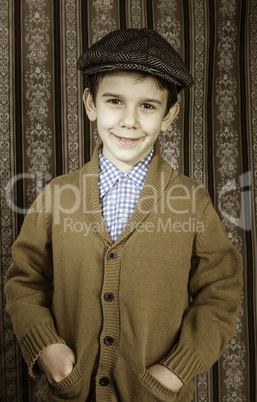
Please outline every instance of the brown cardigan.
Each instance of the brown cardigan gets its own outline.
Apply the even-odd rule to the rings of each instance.
[[[13,263],[8,272],[6,283],[7,308],[12,318],[15,332],[31,375],[37,375],[36,361],[41,351],[48,345],[58,342],[67,343],[76,353],[76,365],[70,375],[60,382],[48,387],[48,401],[60,401],[67,398],[76,401],[91,401],[96,397],[96,402],[122,401],[126,402],[179,401],[191,401],[193,390],[193,376],[209,369],[223,352],[236,327],[236,316],[240,308],[240,297],[242,284],[241,257],[226,236],[206,190],[197,183],[173,170],[160,156],[157,144],[136,209],[117,241],[113,244],[105,227],[99,207],[98,174],[99,165],[98,154],[100,144],[96,147],[92,160],[77,172],[54,179],[38,198],[25,219],[21,232],[13,247]],[[162,363],[180,377],[184,384],[178,394],[166,388],[151,375],[147,368],[155,363]]]

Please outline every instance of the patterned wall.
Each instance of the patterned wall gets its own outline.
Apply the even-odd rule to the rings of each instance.
[[[237,331],[219,362],[207,373],[195,379],[195,402],[251,402],[256,400],[256,320],[257,300],[256,296],[257,256],[256,224],[257,204],[257,0],[58,0],[0,0],[0,90],[0,158],[1,176],[0,243],[1,277],[0,329],[1,341],[1,380],[0,395],[1,401],[44,401],[44,378],[35,381],[29,379],[14,336],[10,319],[5,310],[3,287],[5,275],[11,260],[11,246],[18,233],[26,210],[42,187],[54,176],[73,171],[81,166],[89,159],[98,137],[95,125],[86,120],[82,105],[83,82],[76,69],[76,60],[83,50],[108,32],[121,27],[152,27],[164,36],[179,52],[195,78],[195,85],[180,97],[181,111],[171,128],[159,138],[163,156],[175,168],[204,184],[208,189],[228,235],[243,257],[244,265],[244,287],[242,295],[242,309],[238,318]]]

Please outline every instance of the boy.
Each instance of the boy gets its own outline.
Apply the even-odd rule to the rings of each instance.
[[[209,369],[223,352],[235,329],[236,316],[240,307],[241,279],[241,260],[239,254],[226,237],[207,191],[197,183],[173,170],[160,156],[157,138],[161,131],[166,131],[178,112],[177,93],[192,84],[192,78],[178,55],[166,40],[150,29],[127,29],[110,33],[80,57],[78,66],[89,82],[83,97],[87,115],[92,122],[96,120],[101,141],[96,147],[91,161],[77,172],[54,179],[33,204],[24,222],[20,235],[13,247],[13,263],[8,273],[6,282],[7,306],[30,373],[34,376],[40,371],[46,374],[48,381],[48,400],[149,402],[154,401],[173,401],[190,402],[193,395],[193,376]]]

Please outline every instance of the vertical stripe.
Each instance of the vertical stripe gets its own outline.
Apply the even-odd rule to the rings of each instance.
[[[22,130],[23,124],[22,103],[21,94],[22,96],[21,85],[21,18],[20,1],[15,0],[14,9],[14,43],[18,46],[15,46],[14,51],[15,64],[14,65],[14,89],[15,111],[14,127],[15,131],[15,143],[16,151],[15,155],[16,169],[16,174],[18,175],[23,173],[23,155],[22,151],[23,145],[23,135]],[[15,185],[16,199],[16,205],[23,209],[23,180],[18,180]],[[17,231],[19,232],[21,226],[23,221],[24,215],[21,214],[17,214]]]
[[[61,103],[55,106],[60,108],[60,114],[61,122],[60,121],[61,132],[59,134],[61,141],[57,146],[56,144],[56,150],[61,147],[61,152],[63,159],[61,169],[64,174],[68,173],[68,159],[69,161],[68,152],[68,139],[67,112],[67,86],[66,53],[66,19],[65,0],[59,0],[59,23],[54,22],[55,26],[59,24],[59,30],[60,34],[56,36],[59,37],[60,44],[58,45],[59,49],[59,55],[60,60],[59,65],[59,74],[58,74],[56,65],[55,68],[55,81],[60,82],[58,84],[61,96]],[[57,26],[54,30],[58,30]],[[58,137],[58,133],[56,133],[56,137]],[[59,173],[57,168],[57,175]]]
[[[190,151],[189,136],[190,109],[190,93],[193,89],[186,89],[184,92],[184,117],[185,115],[184,121],[184,125],[183,132],[184,130],[183,141],[184,142],[183,149],[183,158],[184,174],[189,176],[189,155]],[[189,71],[190,69],[190,53],[191,47],[190,32],[190,28],[189,9],[188,0],[183,0],[183,15],[184,19],[183,20],[184,30],[183,34],[184,42],[184,61]]]
[[[16,206],[15,211],[15,221],[16,225],[13,235],[15,239],[19,232],[24,219],[24,214],[17,212],[17,209],[24,209],[24,198],[25,200],[24,182],[22,178],[24,162],[23,152],[22,152],[24,144],[23,122],[24,116],[22,102],[22,80],[21,76],[22,64],[22,34],[22,22],[21,1],[15,0],[13,4],[14,32],[13,30],[14,39],[10,44],[10,54],[14,53],[14,70],[11,74],[15,76],[13,90],[10,94],[10,97],[13,101],[14,114],[13,125],[13,131],[9,132],[14,135],[10,139],[10,145],[13,147],[15,155],[15,166],[13,169],[13,177],[17,177],[20,176],[19,180],[16,180],[14,187],[13,201]],[[17,394],[20,401],[28,395],[28,385],[29,384],[27,371],[24,370],[26,365],[22,358],[16,341],[14,343],[16,355],[15,356],[15,361],[17,372]]]
[[[126,24],[127,28],[132,28],[133,26],[132,20],[133,16],[134,12],[133,14],[132,6],[133,8],[132,4],[132,0],[126,0]]]
[[[61,54],[60,45],[61,41],[60,30],[60,5],[59,0],[55,0],[53,3],[53,19],[54,41],[54,78],[54,99],[55,121],[55,148],[57,152],[55,152],[55,169],[56,175],[62,174],[64,170],[63,167],[63,161],[68,159],[63,157],[63,147],[62,134],[63,130],[62,125],[62,108],[59,107],[62,103],[61,80],[60,81],[61,73]]]
[[[247,105],[246,96],[246,73],[245,69],[246,67],[245,58],[246,50],[245,48],[246,26],[249,22],[249,14],[246,13],[247,3],[243,1],[241,3],[241,14],[240,37],[239,62],[240,74],[240,78],[239,82],[240,84],[241,130],[241,147],[243,171],[246,175],[250,170],[248,154],[249,150],[247,124],[247,114],[246,109]],[[247,260],[245,265],[247,274],[247,304],[249,328],[248,332],[249,336],[249,367],[250,373],[256,373],[256,351],[255,346],[256,332],[254,332],[254,324],[255,320],[254,315],[255,314],[254,307],[254,287],[255,283],[254,278],[252,241],[251,236],[251,230],[245,230],[245,245],[247,249]],[[256,386],[255,379],[250,376],[249,400],[254,400],[256,393]],[[250,214],[250,205],[243,205],[246,217]],[[241,188],[241,191],[249,191],[249,187],[251,186],[251,181],[244,183],[246,188]]]
[[[21,80],[22,86],[23,138],[23,172],[28,175],[28,179],[24,181],[24,204],[27,208],[34,200],[48,180],[55,175],[54,156],[54,104],[53,67],[53,44],[52,19],[53,12],[51,0],[46,0],[39,2],[28,2],[22,0],[21,5],[22,15],[21,19],[22,23],[22,61]]]
[[[64,132],[65,150],[67,157],[67,165],[68,173],[72,172],[81,167],[83,163],[82,158],[83,153],[82,146],[82,130],[80,121],[81,117],[81,99],[82,93],[81,82],[82,84],[81,78],[77,70],[77,60],[81,52],[79,45],[80,41],[78,37],[79,36],[79,32],[78,9],[80,5],[78,0],[62,0],[62,8],[64,16],[62,27],[62,56],[63,82],[62,91],[65,104],[65,113],[63,113],[63,125],[65,128]]]
[[[199,182],[206,186],[207,181],[206,172],[207,171],[206,164],[206,141],[209,134],[206,129],[207,115],[207,109],[208,79],[208,52],[209,44],[208,29],[209,25],[208,16],[208,3],[201,0],[195,0],[190,2],[191,32],[191,69],[194,79],[194,85],[191,92],[192,115],[190,119],[190,152],[189,156],[190,160],[190,176]],[[212,369],[201,375],[196,376],[195,381],[195,389],[194,402],[208,402],[212,400],[211,394],[212,388]]]
[[[154,24],[153,17],[153,5],[152,1],[154,2],[154,0],[150,0],[146,0],[146,11],[147,23],[147,27],[153,29]]]
[[[87,118],[85,110],[83,103],[82,104],[82,111],[80,114],[82,120],[83,142],[83,159],[84,163],[89,162],[91,155],[91,145],[90,124]],[[81,21],[80,25],[81,29],[81,54],[88,49],[89,45],[88,40],[88,1],[80,0],[80,6],[79,10],[80,10]],[[82,83],[81,90],[81,95],[83,92],[84,87],[85,89],[85,84],[84,80],[80,74],[80,82]]]
[[[146,14],[145,10],[146,10],[145,0],[126,0],[126,15],[127,27],[136,28],[141,28],[147,26],[146,18]]]
[[[126,27],[126,0],[119,0],[119,4],[120,16],[119,15],[120,23],[120,29],[125,29]]]
[[[194,78],[194,84],[191,93],[191,101],[192,115],[190,119],[190,171],[189,173],[191,177],[206,186],[206,128],[207,84],[208,68],[207,64],[208,56],[208,28],[208,4],[199,0],[190,1],[191,33],[191,61],[190,70]]]
[[[207,27],[209,26],[208,19],[208,4],[199,0],[194,0],[189,3],[190,7],[191,29],[191,64],[190,69],[194,78],[194,85],[191,91],[191,103],[192,115],[190,118],[190,150],[189,154],[190,162],[190,169],[189,176],[206,186],[206,152],[205,148],[206,140],[206,103],[208,67],[207,65],[208,55],[208,32]],[[195,389],[194,402],[206,402],[211,401],[212,370],[200,375],[196,376],[195,381]]]
[[[1,319],[0,332],[0,337],[1,341],[0,346],[0,380],[1,384],[0,391],[0,397],[2,401],[16,400],[16,396],[20,387],[19,374],[17,371],[17,351],[15,339],[12,328],[11,320],[5,309],[5,298],[3,294],[3,289],[6,273],[11,261],[11,246],[14,239],[15,231],[15,219],[14,214],[6,199],[5,189],[14,175],[14,149],[13,145],[14,131],[14,123],[13,86],[12,78],[14,73],[13,68],[13,58],[12,47],[14,39],[13,36],[13,30],[14,16],[13,3],[6,0],[0,0],[1,11],[0,16],[1,39],[0,48],[1,59],[0,80],[1,93],[0,102],[0,169],[1,173],[0,180],[0,255],[1,266],[0,285],[1,292],[0,315]]]
[[[210,0],[209,3],[209,37],[209,48],[208,79],[207,104],[207,137],[206,135],[207,151],[207,186],[209,193],[213,201],[214,197],[213,171],[213,144],[212,146],[213,138],[213,85],[214,87],[213,78],[213,73],[215,53],[215,4],[213,0]]]
[[[241,128],[239,103],[240,99],[239,76],[239,65],[238,61],[239,49],[240,6],[236,0],[219,0],[216,4],[217,38],[215,68],[214,72],[215,76],[214,108],[215,116],[213,122],[215,135],[214,139],[215,183],[216,188],[214,201],[224,227],[231,241],[245,258],[245,250],[242,235],[242,225],[237,217],[241,212],[241,205],[239,182],[239,178],[242,171],[241,161],[239,155]],[[247,372],[245,368],[248,361],[247,350],[246,332],[242,330],[246,322],[245,312],[246,308],[244,291],[242,297],[242,310],[237,319],[237,329],[219,362],[219,379],[224,379],[219,382],[219,397],[221,402],[225,402],[233,397],[238,399],[242,398],[247,382]],[[239,380],[235,383],[235,374]],[[214,393],[216,388],[214,383]]]
[[[251,316],[252,321],[250,324],[249,334],[251,331],[251,338],[250,351],[252,360],[250,365],[251,397],[254,398],[257,393],[256,389],[257,379],[257,357],[256,353],[257,349],[257,339],[256,335],[257,331],[257,251],[257,234],[256,230],[257,220],[257,0],[249,0],[247,3],[247,9],[245,23],[247,35],[246,44],[247,44],[245,53],[247,66],[247,82],[246,87],[247,93],[246,97],[247,109],[247,130],[249,133],[249,145],[248,154],[250,158],[250,168],[252,175],[251,200],[252,209],[251,213],[252,217],[252,228],[251,232],[252,238],[252,266],[247,269],[252,270],[252,279],[253,292],[251,308],[253,312]]]

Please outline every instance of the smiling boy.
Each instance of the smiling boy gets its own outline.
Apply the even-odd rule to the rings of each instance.
[[[240,308],[240,297],[242,282],[241,259],[237,251],[228,240],[206,190],[196,182],[176,172],[161,158],[157,140],[159,133],[167,130],[178,112],[177,93],[192,84],[192,78],[178,55],[166,40],[150,29],[129,29],[110,33],[81,56],[78,65],[89,82],[83,97],[88,119],[96,121],[101,141],[96,147],[91,161],[77,172],[54,179],[35,202],[25,220],[20,235],[13,247],[13,263],[8,272],[6,285],[7,305],[23,355],[29,367],[30,374],[45,373],[48,381],[47,400],[150,402],[157,401],[191,402],[193,395],[193,377],[208,370],[221,355],[235,330],[236,316]],[[67,219],[79,227],[98,228],[87,232],[86,236],[79,230],[67,230]]]
[[[178,113],[179,107],[177,103],[171,107],[166,114],[168,91],[159,88],[155,78],[149,76],[143,77],[139,73],[123,71],[117,72],[111,72],[104,76],[100,82],[95,102],[88,88],[84,94],[84,101],[87,114],[91,121],[97,120],[97,125],[99,134],[103,142],[103,155],[115,166],[122,172],[126,173],[146,157],[152,149],[161,130],[164,132],[169,128],[171,122]]]

